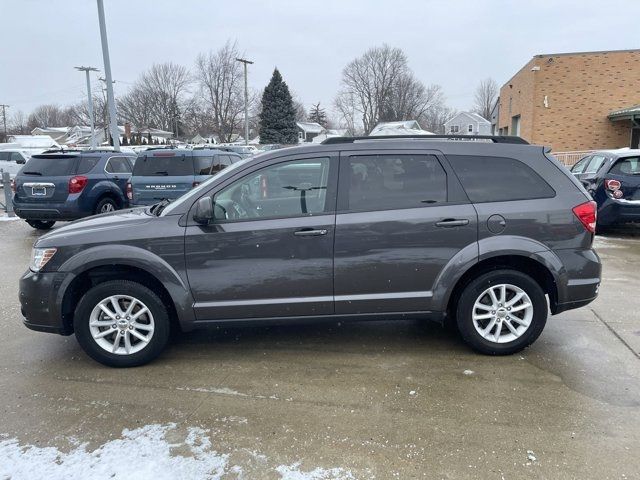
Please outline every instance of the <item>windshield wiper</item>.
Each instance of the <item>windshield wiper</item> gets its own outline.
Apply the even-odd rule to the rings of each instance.
[[[157,216],[161,215],[160,214],[164,209],[164,208],[172,202],[172,200],[168,199],[163,199],[162,201],[158,203],[151,207],[150,212],[151,213]]]
[[[23,174],[30,175],[35,175],[42,176],[42,173],[38,172],[28,171],[24,171]]]
[[[153,173],[156,175],[167,176],[169,175],[167,171],[157,171]]]

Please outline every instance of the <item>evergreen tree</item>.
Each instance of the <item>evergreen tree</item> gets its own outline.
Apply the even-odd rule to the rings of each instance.
[[[295,110],[291,95],[287,85],[283,80],[281,75],[276,67],[269,83],[265,89],[262,98],[262,110],[260,114],[261,125],[259,134],[261,143],[266,144],[294,144],[298,142],[297,126],[295,119]]]
[[[325,109],[320,107],[320,102],[313,105],[309,111],[308,118],[310,122],[314,122],[320,124],[323,128],[327,128],[327,118]]]
[[[147,137],[147,144],[151,145],[153,143],[152,140],[152,136],[150,132],[148,132]]]
[[[123,146],[127,146],[128,144],[127,136],[125,135],[123,135],[122,141],[121,145]]]

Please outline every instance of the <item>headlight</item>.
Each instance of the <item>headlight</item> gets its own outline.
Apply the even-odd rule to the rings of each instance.
[[[30,266],[30,270],[34,272],[38,272],[46,265],[56,252],[58,250],[55,248],[32,248],[32,256]]]

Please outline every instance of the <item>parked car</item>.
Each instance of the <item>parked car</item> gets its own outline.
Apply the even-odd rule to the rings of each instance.
[[[634,222],[640,222],[640,150],[626,149],[595,152],[581,159],[571,168],[571,172],[577,177],[598,204],[598,214],[597,225],[598,229],[605,229],[611,226]]]
[[[0,172],[8,172],[12,180],[18,173],[30,155],[25,151],[13,149],[4,149],[0,151]]]
[[[209,148],[198,148],[193,150],[181,149],[151,149],[141,153],[137,158],[133,170],[133,174],[127,187],[127,196],[132,205],[143,206],[153,205],[162,200],[174,200],[206,180],[219,171],[240,160],[240,156],[236,154]]]
[[[217,149],[229,152],[233,152],[239,155],[243,158],[247,158],[261,152],[256,146],[250,145],[216,145]]]
[[[114,211],[128,206],[125,190],[132,170],[131,158],[115,152],[93,151],[66,151],[62,153],[54,153],[34,155],[30,158],[15,178],[12,187],[14,191],[13,204],[16,215],[26,220],[33,228],[45,230],[49,229],[59,220],[73,220],[92,215]]]
[[[75,336],[84,350],[97,361],[117,367],[140,365],[155,358],[166,346],[172,324],[186,331],[213,325],[316,320],[344,320],[428,318],[455,322],[464,340],[479,352],[495,355],[512,354],[531,344],[541,334],[548,316],[586,305],[597,296],[601,272],[600,259],[592,248],[597,208],[580,183],[542,147],[525,145],[518,137],[491,137],[496,143],[442,140],[438,138],[334,138],[326,144],[288,148],[234,163],[172,203],[122,211],[78,221],[38,238],[29,269],[20,280],[20,301],[27,328]]]

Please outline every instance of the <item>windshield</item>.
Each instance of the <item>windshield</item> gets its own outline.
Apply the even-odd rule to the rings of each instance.
[[[162,211],[161,216],[165,216],[168,215],[179,206],[196,198],[204,191],[208,189],[211,183],[222,177],[233,173],[235,170],[251,161],[255,160],[256,157],[251,157],[236,162],[217,173],[198,186],[189,191],[189,192],[170,204]]]
[[[194,171],[193,162],[191,157],[179,156],[150,156],[142,155],[136,160],[133,171],[133,176],[194,176]]]

